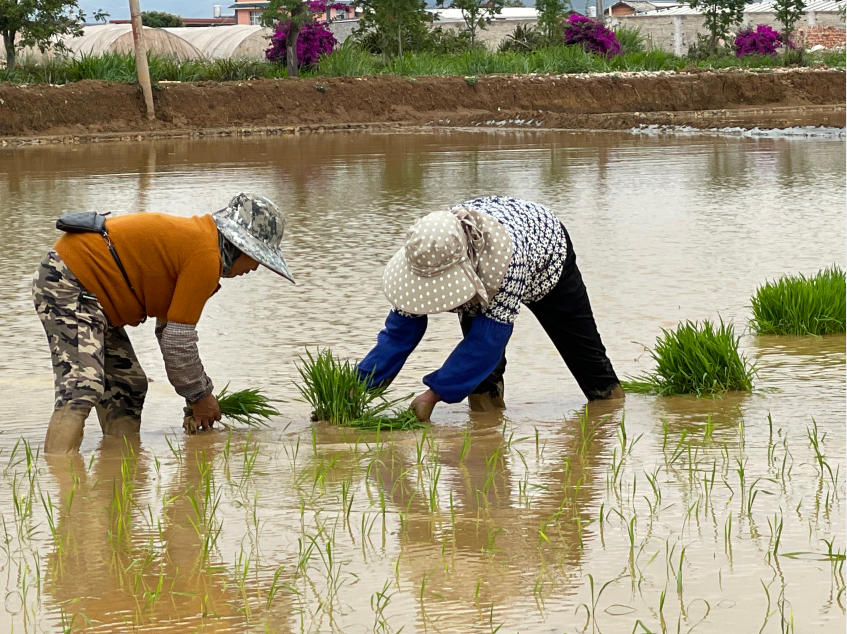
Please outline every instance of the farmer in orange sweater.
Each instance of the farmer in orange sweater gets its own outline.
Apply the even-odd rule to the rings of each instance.
[[[37,269],[32,283],[35,305],[50,344],[55,383],[55,403],[43,449],[48,454],[77,452],[81,443],[85,419],[94,406],[104,435],[121,436],[138,433],[148,383],[123,326],[136,326],[150,316],[157,319],[156,332],[170,382],[191,406],[193,417],[186,418],[189,433],[210,428],[220,417],[219,407],[198,354],[196,327],[207,299],[218,290],[220,277],[233,278],[257,269],[259,263],[293,282],[280,247],[285,225],[284,215],[271,201],[259,196],[240,193],[222,210],[210,215],[186,218],[154,213],[141,213],[117,217],[105,221],[93,214],[79,214],[100,222],[101,232],[67,233],[58,240]]]

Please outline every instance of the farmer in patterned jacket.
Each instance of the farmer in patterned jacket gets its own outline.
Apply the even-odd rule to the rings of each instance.
[[[448,211],[436,211],[418,220],[407,233],[405,244],[389,262],[383,274],[383,291],[393,306],[371,352],[359,363],[358,371],[373,386],[390,384],[425,333],[428,313],[458,312],[464,337],[440,369],[424,377],[423,382],[430,389],[413,400],[412,406],[420,420],[427,420],[438,401],[457,403],[467,397],[472,410],[483,411],[503,407],[505,350],[522,302],[536,315],[588,399],[624,398],[623,391],[600,338],[569,235],[554,213],[537,203],[506,197],[487,197],[468,201]]]
[[[40,264],[33,279],[33,297],[50,345],[55,383],[55,401],[44,444],[45,454],[76,453],[82,443],[84,424],[92,408],[96,409],[103,435],[122,436],[139,433],[148,380],[137,359],[124,327],[137,325],[149,317],[157,318],[156,332],[169,381],[188,404],[184,425],[188,433],[210,428],[221,416],[210,378],[206,375],[198,353],[196,326],[207,300],[219,289],[219,279],[236,277],[255,270],[260,264],[293,282],[280,247],[286,218],[274,203],[263,197],[243,193],[233,198],[227,207],[210,215],[185,218],[155,213],[128,214],[106,220],[107,236],[92,232],[63,234]]]

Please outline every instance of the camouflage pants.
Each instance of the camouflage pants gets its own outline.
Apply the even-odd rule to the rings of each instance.
[[[40,264],[33,278],[33,296],[36,310],[46,332],[51,352],[55,387],[55,410],[69,404],[74,409],[89,409],[96,406],[102,422],[126,416],[140,418],[148,383],[147,378],[138,361],[125,330],[111,325],[96,298],[87,291],[55,251],[50,251]]]

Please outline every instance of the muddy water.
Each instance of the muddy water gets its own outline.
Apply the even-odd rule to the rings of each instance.
[[[537,200],[553,208],[569,228],[605,344],[620,375],[649,369],[644,346],[679,320],[721,316],[744,328],[751,292],[768,277],[845,262],[844,140],[453,131],[424,134],[346,135],[18,149],[0,152],[0,299],[0,440],[3,594],[2,631],[90,631],[461,632],[753,632],[844,631],[845,338],[743,337],[744,352],[759,364],[758,392],[716,399],[628,397],[624,408],[594,407],[579,415],[585,400],[532,316],[520,315],[510,346],[506,415],[471,415],[465,405],[439,406],[428,434],[360,435],[309,424],[307,407],[297,400],[295,361],[306,347],[330,346],[341,356],[360,357],[370,348],[388,307],[379,289],[380,272],[412,221],[424,213],[478,195],[500,193]],[[91,420],[79,460],[29,463],[22,437],[36,452],[51,410],[52,384],[47,347],[28,295],[31,272],[57,235],[51,223],[63,211],[94,209],[120,214],[148,210],[183,215],[208,213],[243,189],[277,200],[290,217],[285,249],[297,286],[262,271],[224,284],[200,322],[201,355],[217,386],[262,386],[285,401],[270,430],[184,437],[179,426],[180,401],[169,387],[149,323],[129,333],[152,382],[139,443],[103,441]],[[395,384],[397,395],[421,390],[420,377],[440,364],[461,335],[454,315],[431,318],[429,332]],[[815,420],[826,463],[817,462],[808,437]]]

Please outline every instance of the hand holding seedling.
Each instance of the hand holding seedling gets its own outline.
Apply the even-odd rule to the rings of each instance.
[[[191,406],[193,415],[185,417],[184,426],[188,432],[192,434],[212,428],[214,422],[221,420],[221,414],[217,398],[212,394],[210,394]]]

